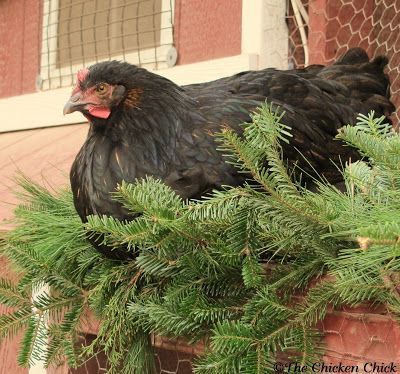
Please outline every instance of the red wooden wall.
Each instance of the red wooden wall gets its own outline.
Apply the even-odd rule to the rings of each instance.
[[[205,0],[200,1],[186,0],[175,0],[175,13],[174,36],[175,44],[178,51],[178,64],[184,64],[241,54],[241,38],[242,0],[231,0],[225,1]]]
[[[42,1],[34,0],[0,0],[0,98],[34,92],[36,89],[35,83],[39,70],[40,59],[39,61],[41,33],[42,5]]]

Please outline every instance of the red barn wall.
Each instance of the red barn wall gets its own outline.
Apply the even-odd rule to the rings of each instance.
[[[176,47],[178,51],[178,64],[184,64],[241,54],[241,42],[242,0],[224,0],[220,1],[210,0],[195,1],[191,0],[176,0],[175,4],[174,37]]]
[[[36,89],[35,83],[39,70],[40,59],[39,61],[41,32],[42,6],[42,1],[32,0],[2,0],[0,3],[0,97],[5,97],[34,92]]]

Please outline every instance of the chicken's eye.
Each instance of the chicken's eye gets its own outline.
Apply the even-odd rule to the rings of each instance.
[[[104,93],[106,90],[106,85],[104,84],[100,84],[96,86],[96,92],[99,93]]]

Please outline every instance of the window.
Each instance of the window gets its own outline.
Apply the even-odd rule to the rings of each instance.
[[[39,85],[42,90],[70,86],[74,83],[76,71],[83,66],[87,66],[101,60],[114,59],[123,60],[152,69],[166,66],[167,56],[173,44],[173,1],[169,0],[45,0],[43,18],[43,37],[41,59],[41,71]]]

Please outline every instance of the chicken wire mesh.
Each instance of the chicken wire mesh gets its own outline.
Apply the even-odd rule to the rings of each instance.
[[[184,339],[176,339],[172,340],[158,335],[152,335],[152,344],[155,350],[156,374],[193,374],[193,367],[192,365],[193,361],[204,353],[206,343],[205,341],[201,341],[194,345],[189,345]]]
[[[192,364],[194,359],[203,353],[204,349],[203,341],[195,345],[189,345],[184,341],[180,339],[176,340],[172,340],[162,337],[153,335],[151,339],[154,350],[155,367],[157,374],[193,374]],[[68,368],[65,363],[57,367],[52,366],[47,370],[47,374],[92,374],[96,373],[99,374],[106,373],[109,368],[107,364],[107,359],[105,353],[100,351],[85,362],[79,367],[74,369]],[[86,346],[92,343],[96,336],[90,333],[82,334],[77,344]]]
[[[375,362],[379,365],[392,362],[399,362],[400,358],[399,342],[398,338],[400,330],[399,324],[386,312],[384,307],[364,304],[354,308],[345,308],[340,311],[332,312],[328,313],[324,320],[319,325],[319,329],[324,334],[323,342],[325,346],[324,357],[325,362],[333,364],[354,365],[359,367],[360,369],[365,368],[365,372],[372,372],[371,367],[367,364]]]
[[[289,0],[288,5],[288,12],[287,19],[289,30],[289,65],[293,67],[303,67],[306,63],[306,54],[309,50],[313,55],[320,56],[316,62],[311,57],[309,63],[321,63],[328,64],[333,62],[346,51],[353,47],[360,47],[365,48],[371,58],[381,55],[387,55],[389,63],[386,69],[391,82],[391,98],[397,110],[392,117],[394,123],[398,128],[400,121],[400,17],[400,0],[331,0],[327,2],[317,2],[309,0]],[[303,43],[300,32],[301,26],[295,16],[293,4],[303,5],[310,15],[323,15],[324,23],[316,22],[311,27],[305,23],[304,27],[308,37],[312,31],[317,39],[316,46],[313,50]]]
[[[288,51],[288,65],[289,69],[294,68],[303,68],[306,64],[308,28],[308,0],[288,0],[286,8],[287,12],[286,20],[289,32]]]
[[[130,62],[147,68],[156,69],[167,64],[167,58],[173,44],[173,0],[44,0],[43,7],[43,25],[40,78],[38,82],[39,88],[43,90],[69,86],[74,83],[76,71],[83,66],[87,66],[102,60],[116,59]]]
[[[96,354],[92,356],[80,366],[77,368],[69,368],[66,362],[61,363],[57,366],[53,365],[49,366],[46,371],[46,374],[92,374],[94,373],[99,374],[103,374],[107,373],[108,368],[106,355],[102,350]],[[77,346],[88,346],[93,342],[96,337],[95,335],[88,333],[86,334],[82,333],[79,338],[77,342]]]

